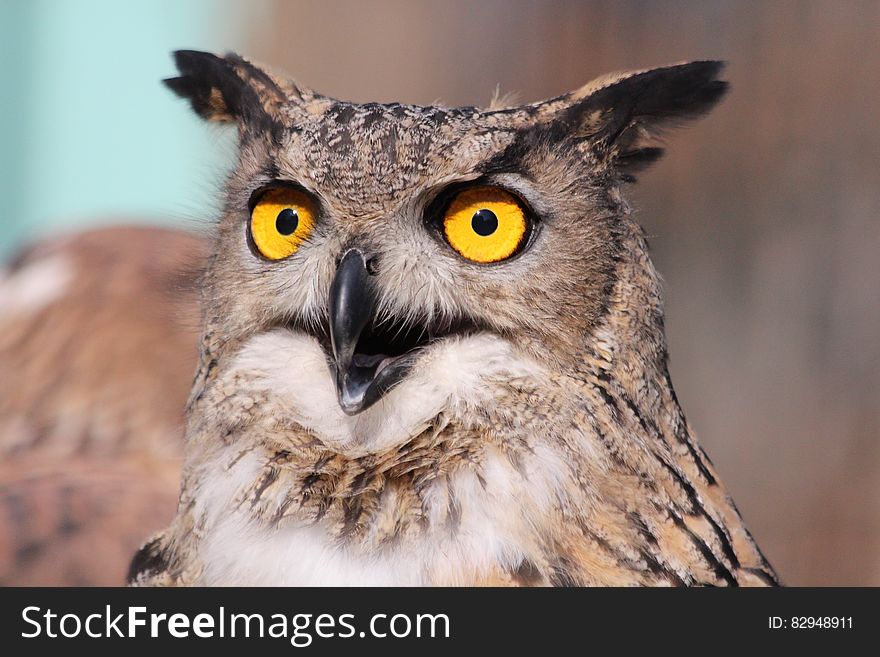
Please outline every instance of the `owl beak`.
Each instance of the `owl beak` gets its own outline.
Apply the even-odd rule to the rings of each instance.
[[[335,366],[336,387],[340,406],[347,415],[354,415],[366,409],[377,401],[406,374],[410,361],[405,358],[394,358],[385,353],[376,354],[358,353],[359,341],[374,319],[377,304],[373,278],[368,271],[366,258],[359,249],[350,249],[345,253],[338,266],[329,294],[329,322],[331,345]]]

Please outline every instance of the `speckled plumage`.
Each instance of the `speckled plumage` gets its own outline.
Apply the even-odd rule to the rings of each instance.
[[[243,584],[627,585],[772,584],[777,582],[684,418],[669,379],[660,287],[642,234],[620,193],[634,171],[660,156],[652,141],[659,126],[704,113],[724,94],[715,62],[700,62],[605,78],[554,100],[504,110],[340,103],[299,87],[235,56],[178,53],[182,76],[168,83],[205,118],[238,122],[241,139],[240,161],[230,179],[204,291],[206,313],[201,362],[188,408],[186,459],[178,514],[168,530],[148,541],[132,563],[131,582],[142,585]],[[421,325],[437,338],[420,347],[410,373],[375,405],[351,417],[338,408],[326,344],[327,296],[341,254],[353,247],[370,253],[381,319]],[[526,198],[540,219],[529,247],[510,261],[488,266],[465,262],[434,234],[424,220],[426,209],[449,186],[475,180],[503,186]],[[320,198],[322,211],[316,234],[292,257],[271,264],[255,256],[246,241],[247,201],[260,186],[276,180],[295,182]]]

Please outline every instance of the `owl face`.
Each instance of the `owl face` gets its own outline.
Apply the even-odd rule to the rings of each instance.
[[[627,212],[619,191],[637,169],[659,157],[661,150],[649,144],[656,123],[705,111],[723,94],[724,84],[714,79],[720,65],[709,61],[601,80],[576,92],[542,103],[507,109],[448,108],[346,103],[326,98],[278,78],[240,58],[185,52],[176,54],[182,76],[167,82],[207,119],[237,122],[240,135],[240,160],[227,185],[225,206],[208,281],[209,320],[231,345],[280,328],[309,338],[322,348],[341,410],[350,415],[360,414],[406,380],[421,361],[468,336],[488,337],[553,368],[577,358],[613,287],[619,248],[616,230]]]

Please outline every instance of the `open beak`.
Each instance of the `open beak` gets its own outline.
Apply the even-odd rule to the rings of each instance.
[[[406,354],[376,353],[376,349],[367,347],[363,338],[374,324],[377,305],[376,293],[372,277],[368,271],[365,255],[359,249],[349,249],[339,263],[329,294],[329,323],[331,344],[335,366],[335,376],[339,405],[346,414],[354,415],[366,409],[377,401],[407,374],[411,360]]]

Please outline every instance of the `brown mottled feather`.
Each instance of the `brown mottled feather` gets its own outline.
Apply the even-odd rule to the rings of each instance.
[[[131,552],[142,542],[145,530],[160,527],[174,512],[180,466],[183,404],[195,365],[199,309],[195,280],[207,254],[205,240],[182,232],[152,228],[109,228],[43,241],[17,257],[0,277],[0,293],[46,263],[54,263],[44,274],[63,277],[56,296],[37,306],[21,303],[0,305],[0,536],[0,582],[4,585],[118,585],[123,583]]]
[[[273,79],[242,58],[189,52],[177,55],[181,76],[169,84],[205,118],[238,122],[242,155],[227,187],[227,208],[218,226],[217,249],[205,279],[206,318],[198,373],[189,404],[185,463],[179,512],[168,529],[150,540],[134,560],[130,581],[137,585],[274,583],[292,572],[289,583],[337,581],[458,585],[765,585],[777,582],[686,421],[669,379],[660,284],[643,235],[622,195],[621,184],[660,152],[654,145],[660,129],[708,111],[725,93],[720,62],[695,62],[601,78],[574,92],[532,105],[491,110],[345,103]],[[506,369],[492,369],[481,351],[471,392],[489,401],[469,403],[467,394],[443,393],[441,409],[400,429],[404,394],[439,390],[434,381],[406,380],[366,415],[371,433],[358,433],[331,400],[316,419],[295,388],[321,390],[333,385],[319,337],[305,328],[327,322],[326,296],[338,261],[352,244],[378,255],[370,283],[388,315],[465,317],[480,329],[464,338],[448,336],[425,346],[413,372],[446,347],[454,354],[440,376],[461,375],[467,342],[503,350]],[[494,269],[467,265],[426,233],[419,204],[427,191],[477,176],[506,176],[536,198],[549,217],[530,250]],[[249,193],[268,176],[303,182],[322,200],[327,225],[306,252],[269,266],[250,260],[242,229]],[[386,411],[398,425],[379,423]]]

